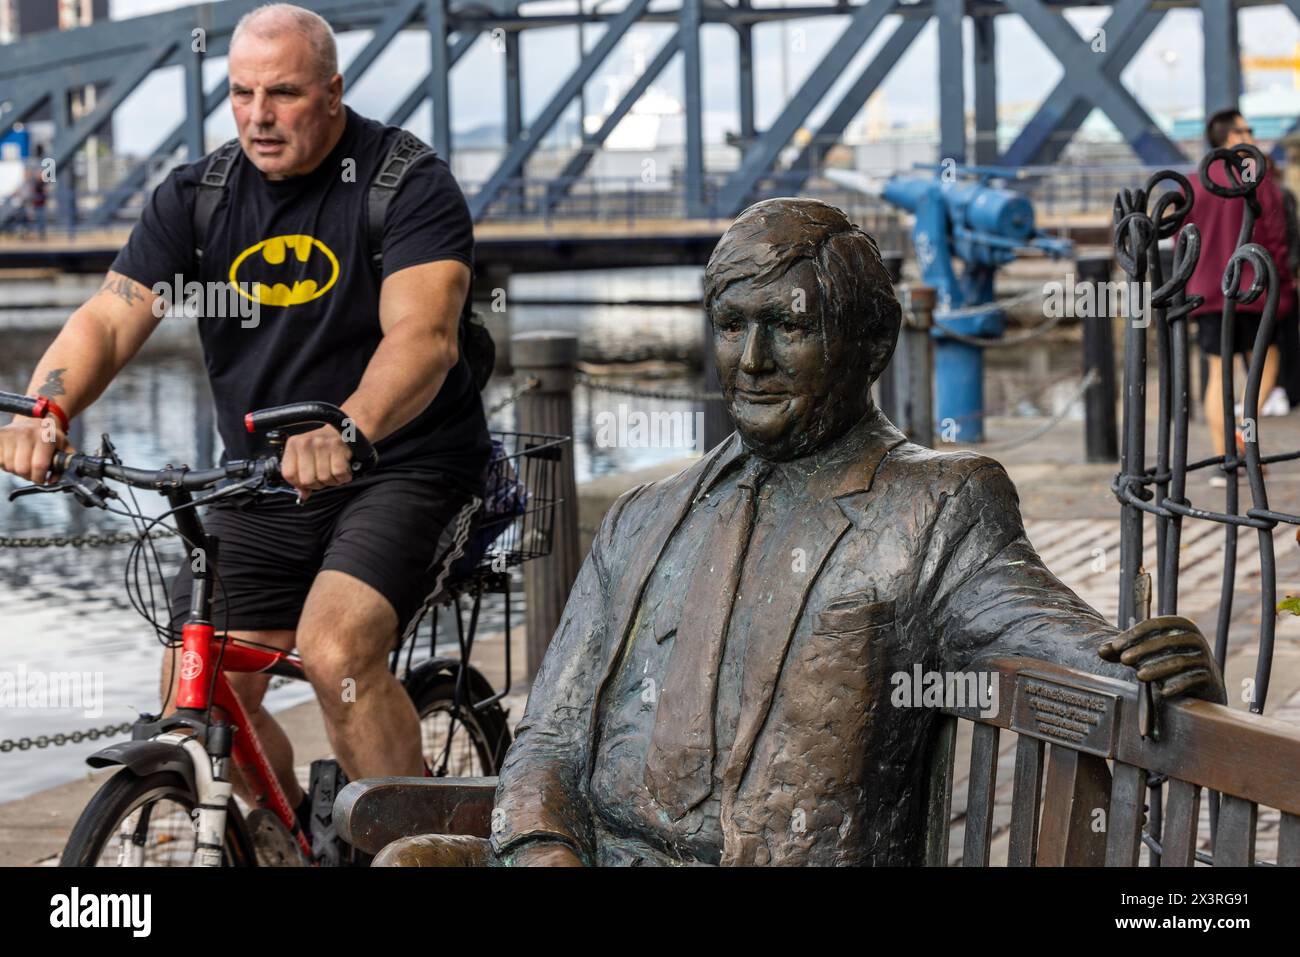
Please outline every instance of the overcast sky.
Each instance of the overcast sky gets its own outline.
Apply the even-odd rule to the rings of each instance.
[[[1203,95],[1201,71],[1202,35],[1199,11],[1171,10],[1124,73],[1124,83],[1149,109],[1169,113],[1199,108]],[[763,25],[755,29],[756,120],[761,129],[771,121],[783,103],[783,90],[794,91],[837,37],[848,18],[832,17]],[[1042,99],[1062,75],[1056,60],[1017,16],[997,17],[998,98],[1009,116]],[[928,25],[882,87],[890,121],[907,124],[932,120],[936,111],[937,42],[934,24]],[[502,58],[483,36],[457,66],[452,77],[453,129],[462,130],[502,119]],[[428,63],[427,41],[415,30],[400,36],[347,99],[358,111],[380,117],[421,78]],[[523,43],[524,107],[528,117],[536,113],[577,63],[575,29],[528,30]],[[118,112],[114,132],[122,149],[137,153],[150,146],[178,121],[181,111],[179,78],[156,75],[128,103],[138,108]],[[710,116],[705,137],[718,140],[723,128],[736,129],[736,43],[731,29],[712,26],[703,32],[704,105]],[[1238,26],[1244,54],[1292,54],[1300,40],[1300,24],[1283,5],[1242,10]],[[603,73],[629,73],[637,47],[651,57],[671,31],[669,24],[634,27],[588,86],[589,105],[599,105],[604,97]],[[119,19],[188,6],[187,0],[110,0],[112,17]],[[891,17],[866,45],[823,104],[821,114],[890,33],[895,21]],[[1080,33],[1090,36],[1108,15],[1106,9],[1072,10],[1067,16]],[[680,56],[661,75],[657,85],[671,94],[681,96]],[[340,52],[343,63],[367,41],[366,33],[341,35]],[[1291,75],[1273,72],[1248,78],[1259,86],[1293,87]],[[234,130],[224,109],[210,121],[210,136],[228,136]],[[576,2],[526,4],[524,10],[576,10]],[[408,124],[418,134],[428,135],[427,105]],[[599,39],[600,27],[586,29],[588,49]],[[967,53],[967,99],[971,98],[970,57]],[[214,72],[225,68],[223,60],[210,64]],[[815,111],[811,118],[814,128],[821,115]]]

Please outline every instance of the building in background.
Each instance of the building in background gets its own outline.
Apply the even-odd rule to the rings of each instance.
[[[109,0],[0,0],[0,43],[7,43],[48,31],[72,29],[110,19]],[[100,160],[112,153],[111,123],[98,135],[88,140],[80,155],[97,159],[92,163],[78,164],[78,173],[87,189],[98,190],[101,182]],[[54,116],[51,104],[47,103],[29,117],[25,125],[32,147],[39,144],[48,148],[55,135]],[[67,89],[71,119],[75,121],[94,109],[98,91],[93,84]],[[0,134],[13,132],[0,129]]]
[[[16,39],[56,29],[64,29],[109,19],[109,0],[0,0],[0,43],[12,42]]]

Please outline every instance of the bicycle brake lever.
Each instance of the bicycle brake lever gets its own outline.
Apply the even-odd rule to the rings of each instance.
[[[106,499],[116,497],[115,493],[100,480],[87,480],[79,481],[64,480],[48,485],[40,485],[34,484],[15,489],[9,493],[8,498],[10,502],[26,495],[56,493],[72,493],[79,503],[86,507],[107,508]]]
[[[55,493],[66,491],[68,490],[66,486],[61,484],[47,485],[39,485],[33,484],[14,489],[7,495],[7,500],[12,502],[21,497],[34,494]]]

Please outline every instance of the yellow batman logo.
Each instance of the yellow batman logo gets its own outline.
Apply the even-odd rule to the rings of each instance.
[[[229,281],[242,296],[265,306],[288,307],[313,301],[328,292],[337,281],[340,271],[338,259],[329,247],[311,235],[291,234],[265,239],[246,249],[233,261],[229,273]],[[289,249],[293,251],[293,261],[287,261]],[[325,261],[330,265],[326,276]],[[313,255],[313,249],[324,256],[317,255]],[[286,282],[292,275],[292,285]]]

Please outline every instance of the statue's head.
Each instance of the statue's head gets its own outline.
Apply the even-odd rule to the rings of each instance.
[[[875,241],[833,206],[811,199],[781,198],[760,202],[743,211],[717,244],[704,273],[704,306],[712,324],[714,354],[728,410],[745,444],[764,458],[781,461],[804,456],[839,437],[861,418],[870,406],[870,387],[890,359],[900,327],[901,310]]]

